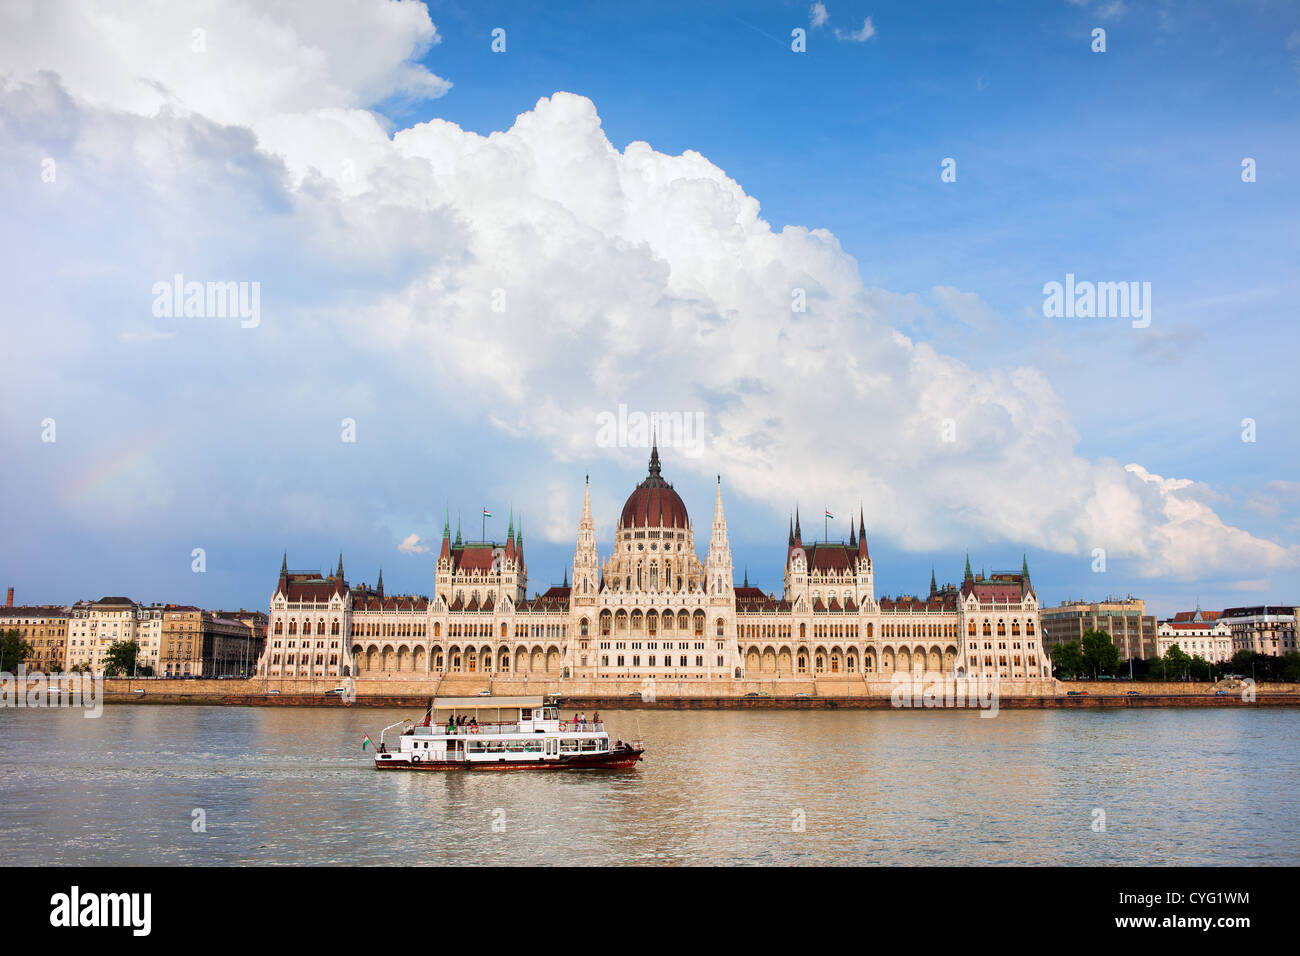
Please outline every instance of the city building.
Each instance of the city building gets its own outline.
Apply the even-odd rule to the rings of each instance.
[[[140,605],[127,597],[106,597],[94,602],[80,601],[69,608],[67,651],[64,665],[70,670],[84,668],[93,673],[101,672],[104,665],[104,654],[114,642],[136,641],[137,645],[137,672],[146,673],[142,668],[150,668],[157,674],[159,667],[163,605]]]
[[[1044,608],[1041,613],[1046,648],[1049,654],[1059,645],[1073,641],[1081,643],[1084,634],[1089,630],[1099,630],[1108,633],[1119,652],[1121,660],[1139,659],[1145,660],[1158,656],[1158,636],[1155,616],[1145,614],[1145,602],[1130,595],[1125,598],[1108,597],[1101,602],[1067,601],[1057,606]]]
[[[1231,629],[1219,611],[1203,611],[1198,608],[1193,611],[1179,612],[1171,619],[1160,622],[1158,629],[1158,648],[1160,656],[1166,656],[1172,646],[1176,646],[1190,657],[1199,656],[1208,661],[1218,663],[1230,661],[1234,653]]]
[[[385,595],[381,571],[376,587],[348,585],[341,556],[333,574],[289,569],[286,554],[270,601],[268,642],[257,671],[271,677],[406,676],[465,673],[538,678],[696,680],[787,677],[837,679],[887,678],[897,671],[1049,679],[1051,666],[1041,646],[1039,602],[1023,558],[1021,571],[973,575],[968,558],[962,584],[938,587],[933,575],[927,597],[877,597],[863,516],[844,542],[804,542],[797,512],[791,519],[786,547],[783,592],[779,598],[743,584],[736,588],[719,478],[704,560],[697,554],[694,527],[684,502],[663,475],[657,448],[653,448],[647,476],[628,496],[617,523],[612,553],[600,557],[587,487],[572,564],[572,580],[529,598],[522,531],[511,516],[505,542],[464,540],[446,518],[430,596]]]
[[[66,670],[87,670],[92,673],[99,673],[103,671],[105,653],[114,642],[137,640],[137,619],[138,605],[129,598],[112,596],[93,601],[79,601],[69,609]]]
[[[1222,619],[1229,627],[1231,633],[1233,652],[1245,651],[1274,656],[1279,656],[1300,650],[1297,641],[1297,608],[1289,606],[1250,606],[1224,609]]]
[[[222,670],[229,675],[247,676],[254,673],[258,661],[264,651],[268,625],[268,615],[263,611],[247,611],[242,608],[236,611],[213,611],[216,617],[237,621],[247,630],[247,634],[242,634],[232,647],[222,647],[218,653],[218,659],[229,661]]]
[[[0,634],[14,629],[31,650],[22,661],[0,661],[0,671],[14,673],[21,664],[30,673],[56,673],[62,671],[65,665],[69,608],[53,606],[14,606],[14,590],[9,587],[5,605],[0,610]]]

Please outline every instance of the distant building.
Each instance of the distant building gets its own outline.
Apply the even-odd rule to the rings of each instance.
[[[1155,617],[1146,615],[1144,601],[1130,596],[1122,599],[1110,597],[1100,602],[1065,602],[1055,607],[1044,608],[1040,611],[1045,645],[1049,654],[1059,645],[1073,641],[1080,642],[1087,630],[1100,630],[1109,634],[1122,660],[1136,659],[1145,660],[1158,656],[1158,637]]]
[[[62,671],[65,665],[68,618],[68,608],[55,606],[13,606],[13,588],[9,588],[5,606],[0,609],[0,632],[17,631],[20,639],[30,646],[29,654],[21,661],[0,661],[0,671],[15,672],[21,663],[31,673],[49,673]]]
[[[1160,656],[1165,656],[1171,647],[1178,646],[1181,651],[1191,657],[1199,656],[1210,662],[1221,663],[1229,661],[1234,653],[1231,630],[1228,624],[1222,617],[1222,611],[1203,611],[1198,608],[1194,611],[1180,612],[1171,619],[1160,622],[1158,629],[1158,645]]]
[[[137,640],[137,603],[126,597],[110,596],[94,601],[79,601],[69,609],[66,666],[68,670],[84,668],[95,674],[103,671],[105,652],[115,642]]]
[[[1245,651],[1274,656],[1279,656],[1300,650],[1297,642],[1297,608],[1292,606],[1252,606],[1224,609],[1222,617],[1231,631],[1233,652]]]
[[[255,674],[257,663],[265,649],[269,618],[265,612],[257,611],[247,611],[241,608],[237,611],[213,611],[216,617],[238,621],[245,629],[246,633],[242,633],[232,646],[226,647],[217,655],[217,659],[227,661],[218,672],[230,675],[247,676]]]

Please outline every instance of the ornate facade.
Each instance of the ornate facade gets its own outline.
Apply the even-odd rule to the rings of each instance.
[[[890,678],[895,672],[1047,679],[1051,668],[1041,645],[1039,607],[1025,562],[1020,572],[972,575],[968,556],[962,585],[938,588],[933,575],[927,597],[877,598],[863,518],[846,542],[804,543],[797,515],[789,527],[782,596],[743,584],[736,588],[719,477],[705,560],[697,555],[693,523],[680,496],[663,477],[657,448],[652,450],[648,475],[629,496],[618,520],[612,554],[600,559],[587,487],[572,565],[572,581],[528,599],[522,532],[511,517],[506,542],[467,542],[445,522],[432,596],[385,596],[381,571],[377,587],[347,585],[341,559],[334,575],[289,570],[285,558],[271,603],[266,649],[257,670],[268,677],[295,677],[484,675],[518,679],[584,680],[851,679]]]

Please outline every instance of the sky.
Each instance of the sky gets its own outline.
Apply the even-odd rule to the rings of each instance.
[[[602,549],[649,456],[643,442],[601,423],[656,411],[699,426],[662,444],[663,469],[690,508],[702,557],[720,479],[738,579],[779,593],[790,512],[798,506],[805,537],[842,539],[861,508],[882,596],[959,580],[967,552],[976,571],[1029,568],[1043,601],[1137,594],[1156,612],[1300,601],[1300,435],[1295,368],[1300,216],[1300,8],[1286,2],[730,3],[649,5],[401,2],[15,2],[0,8],[0,279],[9,293],[0,363],[0,581],[23,603],[63,603],[110,594],[218,608],[266,607],[284,552],[292,568],[333,568],[341,551],[349,579],[427,595],[444,523],[500,540],[512,515],[523,529],[531,592],[559,582],[570,564],[587,476]],[[1147,317],[1047,315],[1045,286],[1065,279],[1149,288]],[[175,275],[184,283],[241,283],[246,311],[172,308]]]

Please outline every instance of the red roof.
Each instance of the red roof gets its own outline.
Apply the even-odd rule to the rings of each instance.
[[[491,572],[493,567],[493,546],[485,544],[479,545],[466,545],[459,549],[453,549],[453,563],[456,570],[464,572],[472,572],[476,570],[482,573]]]
[[[809,570],[822,572],[831,571],[842,572],[850,570],[855,566],[856,552],[850,550],[847,545],[840,543],[834,544],[822,543],[805,546]]]
[[[653,448],[651,456],[648,475],[629,496],[622,511],[619,524],[619,528],[638,527],[661,527],[686,528],[689,522],[687,510],[680,497],[668,482],[661,477],[657,448]]]

